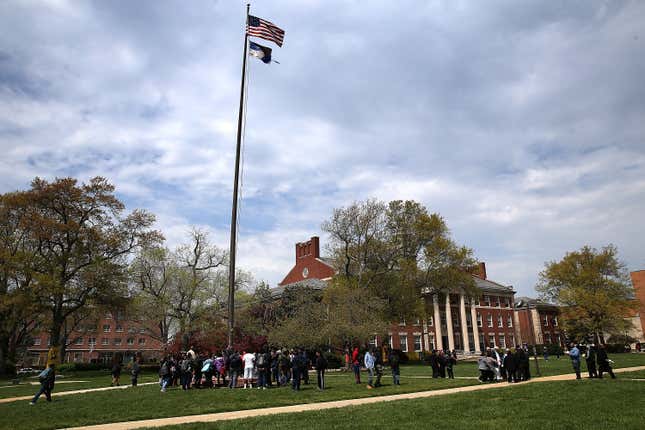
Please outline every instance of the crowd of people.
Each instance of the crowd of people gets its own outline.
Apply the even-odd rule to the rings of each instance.
[[[513,349],[506,348],[503,352],[498,348],[487,348],[481,355],[478,360],[478,368],[480,373],[479,380],[482,382],[497,382],[504,381],[511,383],[530,380],[529,355],[528,348],[518,346]]]
[[[581,359],[584,358],[589,376],[589,378],[598,378],[602,379],[604,373],[608,373],[612,379],[616,378],[611,365],[613,361],[609,359],[606,350],[606,346],[601,344],[597,347],[592,343],[584,347],[572,343],[568,354],[571,360],[574,371],[576,375],[576,379],[582,379],[581,374]],[[582,348],[585,352],[581,351]]]
[[[313,367],[316,372],[318,389],[325,390],[325,372],[329,364],[321,351],[316,351],[311,358],[304,349],[264,349],[258,352],[229,350],[225,350],[218,354],[197,354],[192,346],[189,350],[176,356],[168,356],[162,360],[159,371],[161,391],[165,392],[168,387],[181,386],[183,390],[193,389],[227,387],[232,389],[240,386],[244,389],[256,388],[263,389],[274,387],[290,386],[295,391],[299,391],[302,384],[309,384],[309,369]]]

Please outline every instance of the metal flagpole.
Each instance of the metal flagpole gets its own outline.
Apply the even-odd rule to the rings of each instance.
[[[229,268],[228,324],[228,347],[231,348],[233,344],[234,323],[235,266],[236,256],[236,247],[237,213],[239,173],[242,132],[243,127],[244,99],[245,80],[247,59],[248,37],[246,26],[248,23],[250,4],[246,4],[247,8],[244,36],[244,43],[242,73],[238,121],[237,136],[235,169],[231,223],[230,233]]]

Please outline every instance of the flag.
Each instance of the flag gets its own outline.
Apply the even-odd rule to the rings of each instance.
[[[249,47],[249,55],[256,57],[262,61],[266,64],[271,63],[271,55],[272,49],[255,43],[251,41]]]
[[[248,18],[246,31],[248,35],[257,37],[274,42],[280,47],[282,46],[285,32],[281,29],[270,22],[254,16],[249,15]]]

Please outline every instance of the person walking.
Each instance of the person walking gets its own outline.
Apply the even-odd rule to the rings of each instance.
[[[605,344],[600,344],[599,349],[597,355],[598,367],[599,373],[598,371],[598,376],[601,380],[603,377],[603,373],[609,373],[609,374],[613,380],[617,377],[614,374],[611,366],[612,362],[608,357],[606,350]]]
[[[325,371],[328,365],[327,361],[323,355],[320,351],[316,351],[315,368],[317,377],[317,381],[318,389],[322,392],[325,388]]]
[[[138,383],[138,376],[140,372],[139,357],[135,356],[133,359],[131,371],[131,385],[132,387],[136,387]]]
[[[360,354],[358,346],[355,346],[353,351],[352,354],[352,363],[353,371],[355,378],[355,383],[357,384],[361,384],[360,375],[361,366],[360,363]]]
[[[596,368],[596,354],[595,346],[593,343],[588,346],[585,359],[589,376],[589,378],[597,378],[598,374]]]
[[[121,363],[117,356],[115,356],[112,367],[111,371],[112,381],[111,386],[118,386],[120,385]]]
[[[392,374],[393,382],[394,385],[400,385],[400,359],[398,354],[395,350],[391,350],[388,356],[388,363],[390,366]]]
[[[575,374],[576,374],[576,379],[581,379],[580,370],[580,352],[577,346],[573,343],[571,343],[571,348],[569,352],[569,354]]]
[[[165,393],[168,386],[171,380],[170,364],[170,360],[166,356],[161,363],[159,372],[160,380],[161,392]]]
[[[364,359],[364,364],[366,369],[368,373],[368,381],[367,388],[370,389],[374,388],[373,383],[374,372],[375,360],[371,349],[368,349],[365,354]]]
[[[40,389],[34,396],[30,402],[30,405],[35,405],[41,395],[45,394],[47,402],[52,402],[51,393],[53,390],[55,378],[55,364],[50,364],[47,368],[42,371],[38,376],[40,384]]]

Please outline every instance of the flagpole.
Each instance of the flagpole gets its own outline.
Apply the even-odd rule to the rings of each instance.
[[[244,100],[248,39],[248,35],[246,29],[248,22],[250,8],[250,4],[247,4],[246,17],[244,36],[244,43],[242,73],[241,83],[237,135],[235,170],[232,209],[230,233],[229,268],[228,322],[228,347],[231,348],[233,344],[234,324],[235,321],[234,316],[235,273],[236,251],[237,217],[238,190],[242,132],[243,126]]]

